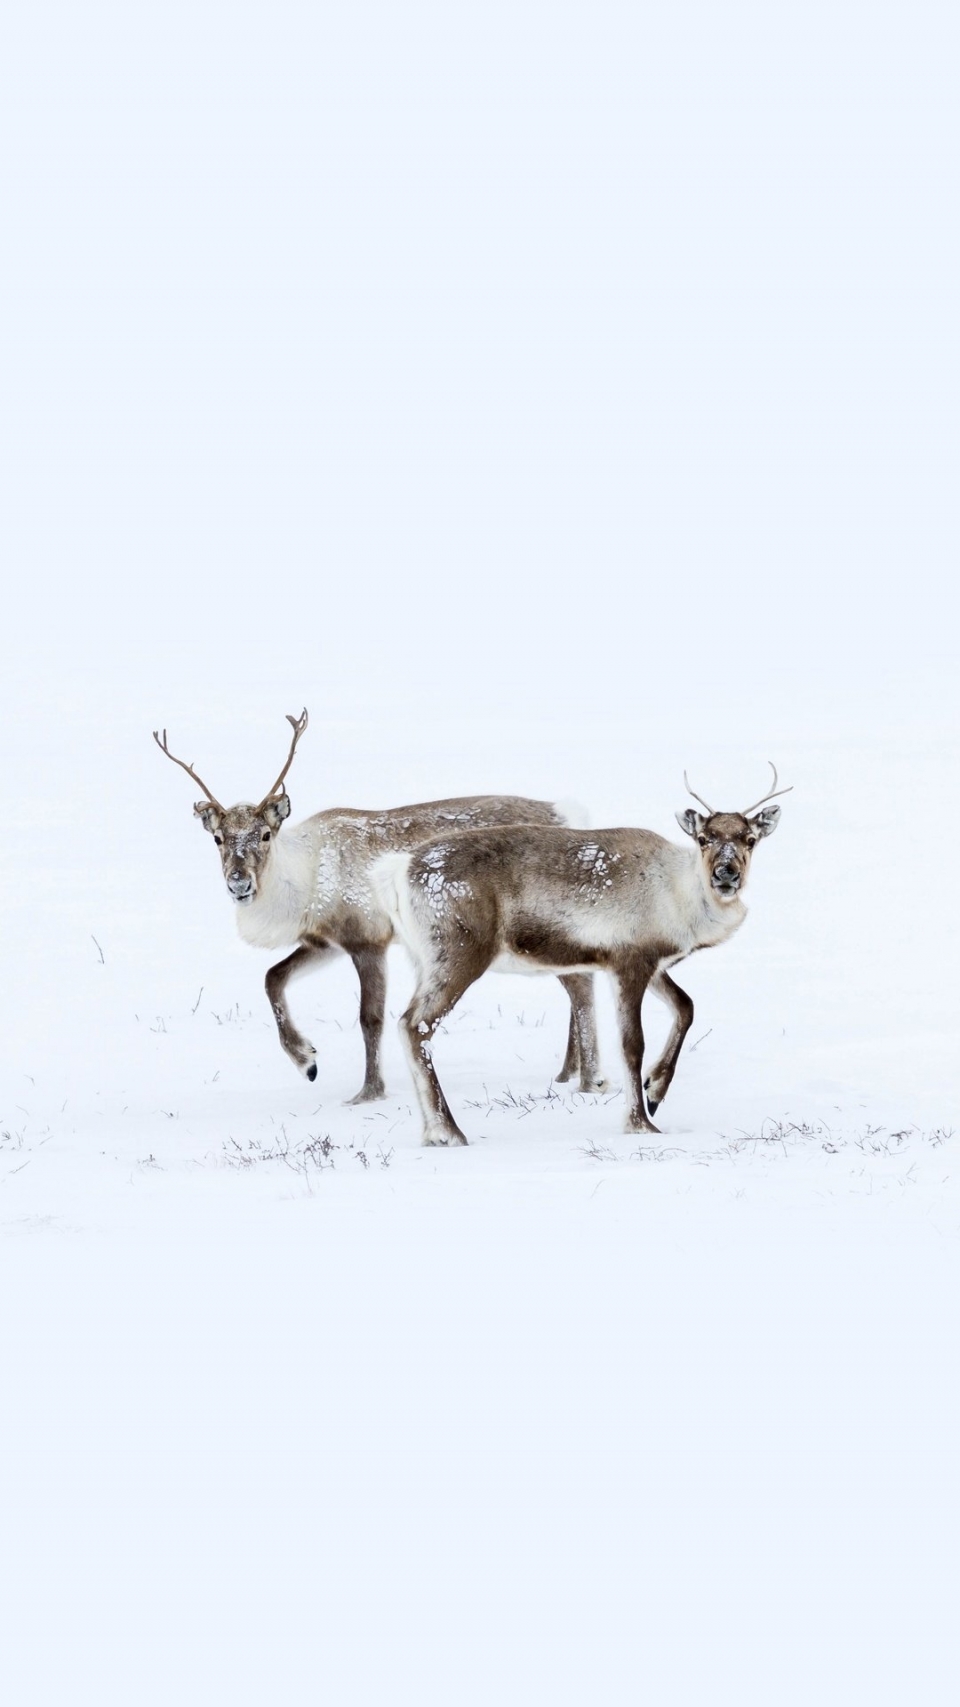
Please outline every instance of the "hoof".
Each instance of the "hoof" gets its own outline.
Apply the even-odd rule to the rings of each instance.
[[[605,1092],[609,1089],[609,1082],[599,1077],[598,1079],[585,1081],[581,1080],[578,1088],[581,1093],[588,1094],[597,1094]]]
[[[467,1138],[457,1130],[451,1131],[433,1129],[424,1133],[422,1141],[423,1145],[429,1147],[462,1147],[467,1145]]]
[[[660,1135],[660,1129],[655,1126],[651,1120],[647,1119],[645,1115],[638,1115],[627,1120],[624,1130],[628,1135],[640,1135],[645,1134]]]
[[[317,1065],[314,1060],[304,1070],[306,1078],[312,1082],[316,1080],[317,1074]]]
[[[569,1081],[573,1075],[572,1071],[562,1069],[555,1074],[555,1082],[561,1083],[565,1083]]]
[[[659,1097],[655,1097],[651,1095],[651,1084],[653,1076],[652,1074],[643,1081],[643,1087],[646,1097],[648,1109],[651,1115],[660,1107],[666,1093],[666,1089],[662,1091]]]
[[[378,1081],[372,1085],[364,1085],[356,1095],[346,1101],[344,1106],[355,1106],[381,1099],[387,1095],[382,1081]]]

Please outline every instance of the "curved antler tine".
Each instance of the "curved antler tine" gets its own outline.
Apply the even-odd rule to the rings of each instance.
[[[705,802],[691,787],[689,783],[686,770],[683,774],[685,786],[693,798],[697,800],[703,806],[709,815],[713,815],[714,809]]]
[[[165,755],[181,768],[196,782],[212,805],[220,812],[224,811],[222,805],[213,795],[191,765],[178,758],[170,752],[167,742],[167,732],[165,728],[162,733],[162,740],[156,729],[152,733],[155,741]]]
[[[278,793],[292,763],[299,740],[308,725],[308,713],[305,706],[299,718],[295,718],[292,714],[286,714],[286,718],[294,732],[287,760],[275,782],[265,796],[257,809],[259,811]]]
[[[794,784],[783,789],[777,790],[778,773],[773,761],[768,761],[773,772],[773,790],[744,810],[742,815],[745,817],[770,800],[793,790]]]

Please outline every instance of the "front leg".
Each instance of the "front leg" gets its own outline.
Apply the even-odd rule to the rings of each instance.
[[[426,1145],[465,1145],[467,1140],[455,1120],[438,1079],[433,1061],[433,1038],[442,1021],[465,992],[490,964],[491,954],[477,945],[473,953],[466,949],[461,965],[444,964],[440,957],[433,963],[419,968],[417,985],[409,1006],[400,1020],[401,1038],[405,1045],[424,1122],[422,1142]]]
[[[386,1094],[380,1068],[380,1047],[384,1021],[386,984],[385,963],[385,950],[378,948],[366,948],[350,951],[360,982],[360,1024],[364,1040],[366,1063],[364,1083],[359,1092],[348,1101],[357,1104],[380,1098]]]
[[[329,942],[319,941],[303,943],[286,958],[268,971],[265,981],[266,992],[275,1017],[281,1046],[308,1080],[315,1081],[317,1074],[315,1047],[300,1034],[292,1021],[286,1001],[286,987],[291,977],[332,958],[337,952]]]
[[[658,971],[651,981],[649,988],[672,1009],[674,1016],[674,1022],[662,1054],[644,1082],[649,1110],[652,1115],[663,1100],[672,1082],[681,1048],[694,1019],[694,1005],[687,993],[681,989],[665,971]]]
[[[614,969],[622,1048],[627,1077],[626,1087],[628,1111],[625,1130],[631,1132],[656,1134],[658,1130],[649,1118],[644,1105],[642,1078],[643,1038],[641,1019],[642,998],[656,968],[637,954]]]

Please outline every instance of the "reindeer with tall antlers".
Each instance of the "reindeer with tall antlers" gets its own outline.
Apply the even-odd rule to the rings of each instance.
[[[385,955],[394,930],[370,883],[370,868],[384,853],[408,850],[436,835],[509,824],[563,825],[568,818],[556,805],[521,797],[485,796],[458,798],[381,811],[330,809],[283,829],[292,807],[283,785],[309,718],[305,708],[299,718],[287,715],[294,732],[286,762],[272,787],[257,805],[222,806],[191,765],[171,754],[166,733],[152,732],[162,752],[189,775],[206,796],[193,810],[218,847],[227,888],[236,905],[239,934],[252,946],[294,950],[266,973],[266,987],[283,1049],[309,1081],[317,1076],[316,1050],[294,1025],[286,1001],[286,987],[292,976],[326,964],[341,950],[351,957],[360,981],[360,1023],[367,1057],[364,1083],[353,1102],[369,1101],[385,1094],[379,1061],[385,1002]],[[578,1074],[581,1090],[601,1090],[591,978],[577,972],[560,975],[572,1006],[568,1042],[560,1080]]]
[[[627,1083],[627,1131],[656,1133],[651,1117],[667,1093],[694,1013],[692,1000],[670,977],[668,969],[697,950],[724,942],[743,922],[746,912],[741,896],[756,843],[776,828],[781,808],[768,804],[779,793],[775,766],[772,791],[743,812],[717,812],[688,788],[707,812],[705,817],[689,808],[675,816],[696,847],[686,849],[642,828],[585,832],[546,825],[481,829],[440,837],[411,852],[388,854],[373,870],[373,884],[384,910],[412,953],[418,972],[416,990],[400,1024],[424,1118],[425,1144],[466,1144],[447,1103],[433,1064],[433,1039],[439,1025],[471,984],[487,970],[552,971],[567,977],[605,968],[614,978]],[[644,1079],[641,1001],[648,987],[671,1008],[675,1022],[659,1059]]]

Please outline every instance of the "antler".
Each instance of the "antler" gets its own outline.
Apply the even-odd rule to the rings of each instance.
[[[308,725],[308,711],[304,708],[299,719],[287,713],[287,720],[292,726],[294,733],[286,763],[280,773],[272,787],[264,797],[257,809],[258,813],[277,794],[292,763],[299,740]]]
[[[167,732],[164,728],[162,741],[157,731],[153,731],[153,737],[163,753],[176,764],[185,770],[190,777],[196,782],[211,803],[218,811],[223,812],[223,808],[191,766],[171,753],[167,743]]]
[[[745,816],[770,800],[793,790],[793,784],[782,790],[777,789],[778,776],[776,767],[772,761],[768,761],[773,772],[773,790],[744,811],[743,816]]]
[[[709,816],[713,814],[714,809],[705,802],[690,786],[686,771],[683,772],[685,786],[692,797],[698,800],[700,804],[704,806]]]

